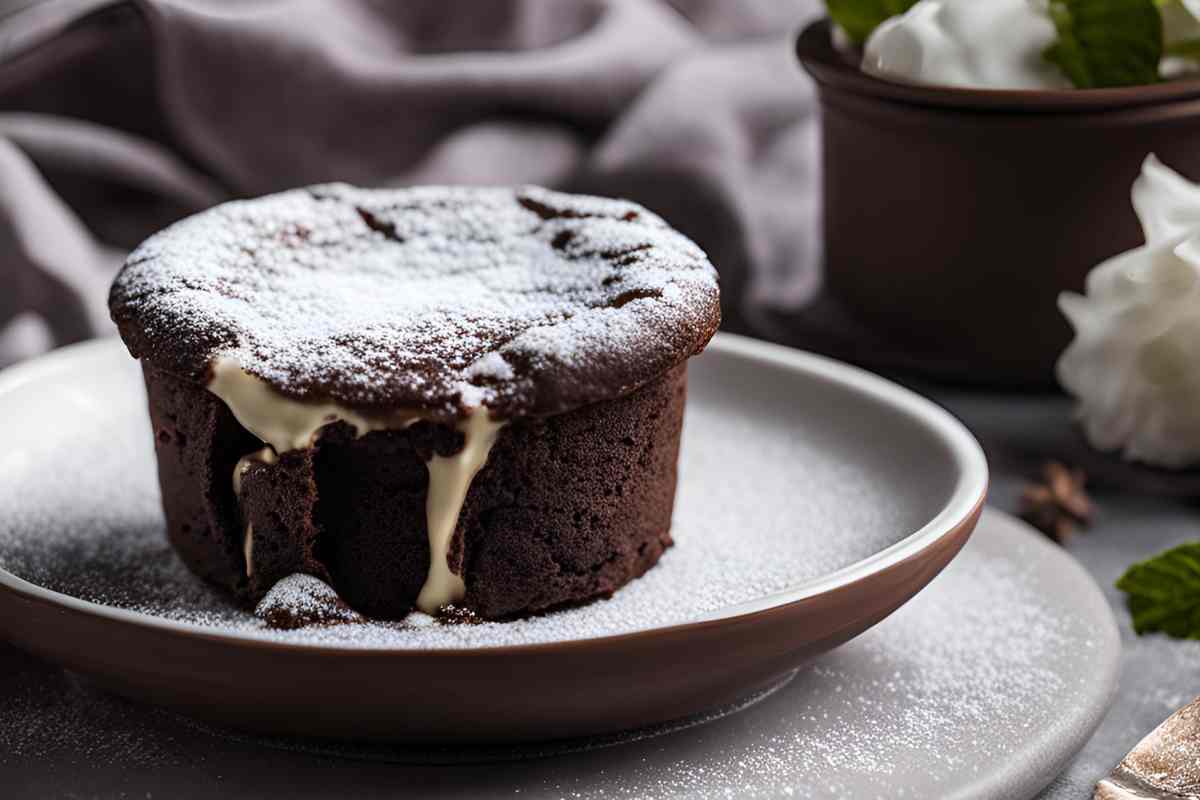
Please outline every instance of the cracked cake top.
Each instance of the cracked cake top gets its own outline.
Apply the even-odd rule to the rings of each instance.
[[[482,404],[499,418],[552,414],[627,394],[704,348],[720,322],[717,274],[702,250],[655,215],[631,202],[559,193],[535,187],[364,189],[332,183],[221,205],[175,224],[147,240],[131,254],[115,281],[109,299],[112,316],[133,356],[180,376],[207,383],[213,359],[227,356],[289,398],[331,401],[366,411],[404,408],[449,421]]]

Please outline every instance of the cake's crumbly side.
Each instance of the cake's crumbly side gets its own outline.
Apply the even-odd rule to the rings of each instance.
[[[607,596],[654,565],[672,543],[670,528],[676,485],[676,472],[686,392],[686,367],[681,365],[628,397],[589,406],[561,415],[514,424],[500,437],[464,508],[467,596],[464,604],[489,619],[513,616]]]
[[[463,446],[462,433],[424,421],[405,429],[373,432],[357,438],[343,422],[325,428],[314,448],[284,453],[277,463],[252,462],[241,476],[240,498],[234,494],[233,473],[239,459],[262,445],[240,427],[225,405],[203,387],[146,365],[145,372],[158,449],[160,480],[170,539],[189,566],[200,575],[237,593],[249,604],[261,599],[278,581],[299,571],[328,581],[355,610],[380,618],[401,618],[410,612],[429,568],[425,505],[429,479],[426,462],[434,452],[448,456]],[[516,419],[502,430],[486,464],[471,485],[451,547],[450,565],[466,579],[467,595],[460,605],[489,620],[518,616],[607,596],[654,565],[668,545],[686,386],[686,366],[682,364],[626,396],[551,416]]]
[[[245,576],[240,514],[231,486],[233,470],[241,457],[261,444],[240,426],[220,400],[201,387],[144,365],[144,374],[168,538],[179,555],[193,572],[245,596],[248,588]]]

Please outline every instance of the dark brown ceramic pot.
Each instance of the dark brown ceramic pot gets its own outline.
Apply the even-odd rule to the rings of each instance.
[[[1187,177],[1200,180],[1200,80],[1121,89],[1029,91],[951,89],[894,84],[866,75],[832,46],[829,23],[821,20],[801,32],[796,46],[801,64],[817,81],[823,120],[826,277],[829,293],[861,322],[918,357],[952,367],[954,380],[1015,385],[1049,385],[1056,359],[1070,339],[1070,328],[1055,306],[1059,291],[1081,289],[1088,270],[1104,259],[1143,242],[1130,202],[1130,188],[1146,155],[1152,152]]]

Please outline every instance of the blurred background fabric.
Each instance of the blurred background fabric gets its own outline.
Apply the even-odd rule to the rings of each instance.
[[[125,253],[148,235],[183,216],[225,200],[335,179],[374,187],[429,183],[535,183],[573,191],[630,197],[654,209],[703,246],[721,272],[727,329],[758,333],[773,310],[798,307],[814,296],[820,263],[818,145],[814,93],[791,52],[795,31],[820,11],[816,0],[175,0],[0,0],[0,366],[41,351],[108,332],[107,286]]]

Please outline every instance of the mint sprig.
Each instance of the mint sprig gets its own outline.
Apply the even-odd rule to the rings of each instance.
[[[1159,82],[1159,61],[1163,54],[1163,24],[1161,14],[1155,0],[1049,0],[1049,12],[1059,37],[1044,53],[1046,59],[1057,65],[1078,89],[1142,85]]]
[[[1116,587],[1128,595],[1127,599],[1135,631],[1139,634],[1160,631],[1177,638],[1200,639],[1200,542],[1191,542],[1166,551],[1150,559],[1131,566],[1117,582]]]
[[[830,18],[846,32],[854,43],[862,44],[880,23],[889,18],[904,13],[918,0],[827,0],[827,7]]]

